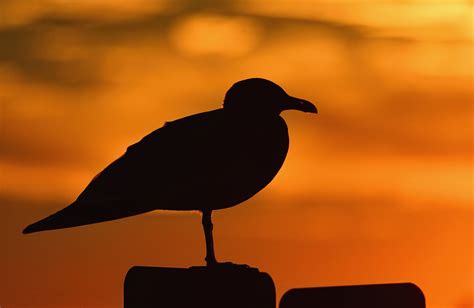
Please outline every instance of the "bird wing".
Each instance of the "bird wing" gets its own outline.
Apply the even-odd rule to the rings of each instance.
[[[121,218],[157,209],[180,210],[196,210],[225,208],[239,203],[251,197],[270,182],[282,164],[287,150],[287,142],[273,139],[264,131],[255,131],[256,126],[245,123],[232,123],[233,119],[225,117],[224,110],[220,109],[191,116],[168,123],[145,137],[139,142],[128,147],[127,152],[109,165],[93,179],[73,204],[24,231],[34,231],[80,225]],[[284,153],[272,153],[282,147]],[[276,146],[274,151],[269,145]]]
[[[225,130],[221,112],[217,110],[195,115],[167,123],[161,128],[144,137],[141,141],[128,147],[126,153],[112,163],[94,178],[78,198],[81,203],[92,204],[116,203],[120,208],[121,204],[126,207],[123,211],[128,210],[133,203],[140,202],[135,208],[139,211],[158,209],[192,209],[196,206],[181,204],[183,194],[196,193],[204,181],[220,176],[222,169],[217,168],[220,160],[218,156],[227,150],[223,147]]]

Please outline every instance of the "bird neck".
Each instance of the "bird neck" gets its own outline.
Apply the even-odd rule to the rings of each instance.
[[[279,118],[279,114],[275,112],[271,112],[255,109],[257,110],[252,110],[237,108],[223,108],[224,112],[229,116],[240,120],[253,121],[266,121]]]

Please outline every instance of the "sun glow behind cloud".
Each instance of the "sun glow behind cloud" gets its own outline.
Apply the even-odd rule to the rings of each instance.
[[[225,56],[232,57],[245,55],[254,48],[258,40],[258,25],[249,18],[212,15],[192,15],[178,22],[171,31],[171,41],[180,51],[191,56],[198,56],[202,55],[207,56]]]
[[[35,298],[46,306],[59,287],[66,294],[59,302],[69,307],[81,297],[86,306],[109,306],[120,298],[120,269],[138,263],[187,266],[203,259],[198,219],[145,217],[42,236],[41,245],[32,238],[20,237],[19,230],[27,224],[71,202],[97,172],[140,138],[169,120],[220,106],[226,90],[234,81],[252,76],[262,76],[276,81],[292,94],[314,101],[321,112],[316,118],[288,111],[284,115],[290,129],[291,146],[287,161],[275,181],[249,204],[216,214],[217,254],[234,261],[246,262],[272,272],[280,292],[296,286],[363,283],[412,279],[426,291],[430,306],[452,307],[471,300],[472,270],[472,3],[464,1],[247,1],[210,3],[124,1],[41,1],[33,3],[4,0],[0,6],[6,18],[0,18],[0,88],[1,120],[0,179],[3,217],[7,217],[5,239],[9,250],[0,263],[10,279],[0,290],[0,297],[13,307],[25,302],[18,294],[29,294],[35,285],[21,286],[29,270],[42,272],[26,256],[33,252],[44,252],[43,266],[51,277],[42,284],[49,296]],[[66,283],[59,272],[73,264],[87,266],[71,274],[84,280],[102,270],[111,300],[105,304],[71,281]],[[120,238],[125,244],[144,248],[136,255],[124,254],[109,244]],[[101,253],[124,256],[103,268]],[[98,239],[97,230],[110,234]],[[143,238],[147,232],[160,238]],[[92,256],[76,248],[74,241]]]

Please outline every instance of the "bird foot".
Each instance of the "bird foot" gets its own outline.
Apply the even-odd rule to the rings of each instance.
[[[206,267],[210,269],[229,270],[248,269],[253,269],[253,268],[246,264],[237,264],[230,262],[219,262],[215,261],[217,262],[208,262]]]
[[[211,272],[250,272],[248,271],[255,272],[259,272],[259,268],[252,267],[246,264],[237,264],[230,262],[219,262],[215,261],[217,262],[207,262],[207,266],[194,266],[190,267],[190,269],[197,270],[203,270]]]

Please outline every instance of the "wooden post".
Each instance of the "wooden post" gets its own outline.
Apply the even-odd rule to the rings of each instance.
[[[375,308],[425,308],[425,300],[422,291],[415,285],[411,283],[397,283],[393,284],[361,285],[311,288],[292,289],[286,292],[281,299],[279,307],[282,308]]]
[[[269,275],[258,271],[258,269],[239,266],[220,266],[213,268],[203,267],[177,268],[145,267],[137,266],[130,269],[127,273],[124,284],[124,308],[162,307],[167,308],[201,307],[212,308],[241,308],[245,307],[252,308],[275,308],[276,304],[274,283]]]

